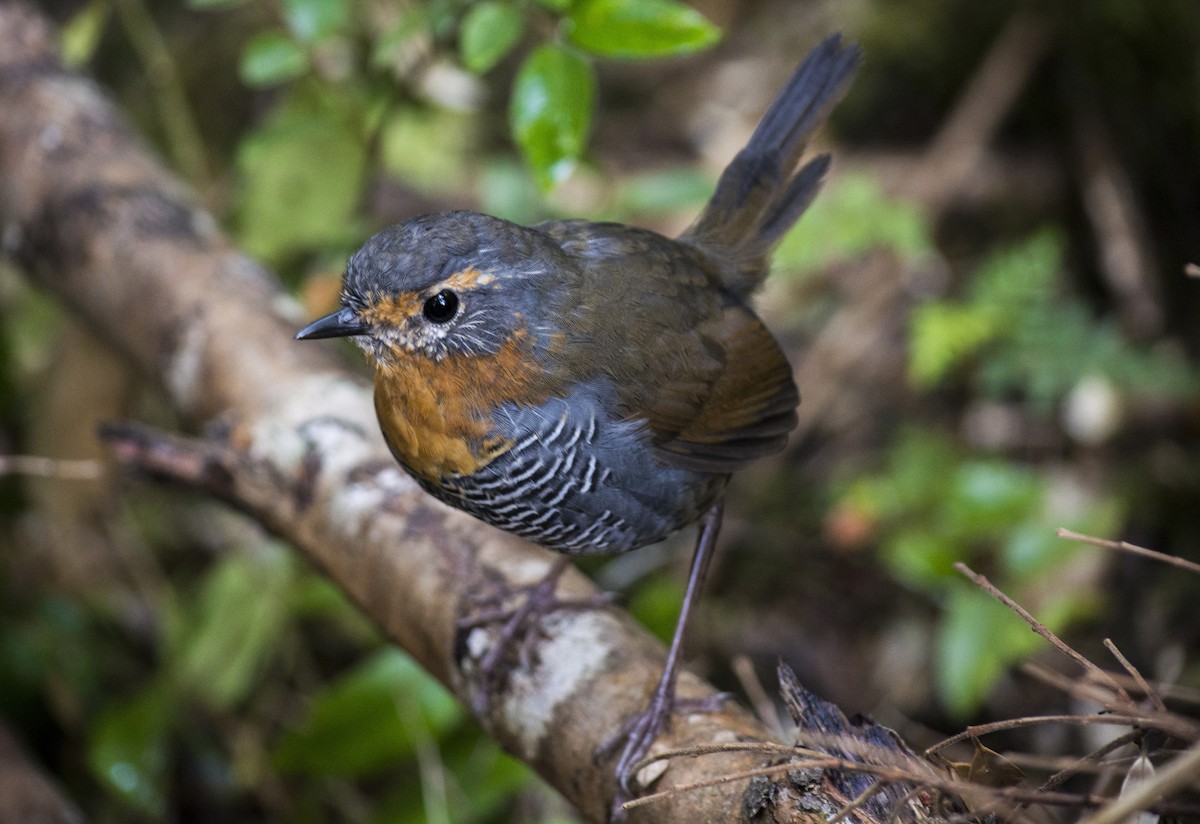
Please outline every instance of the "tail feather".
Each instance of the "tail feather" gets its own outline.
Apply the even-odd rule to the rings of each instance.
[[[845,93],[860,59],[860,50],[853,44],[843,45],[840,35],[832,35],[823,41],[805,58],[763,117],[749,141],[724,171],[713,195],[701,216],[681,237],[732,264],[727,287],[739,294],[748,294],[766,277],[768,254],[814,199],[829,165],[829,155],[818,156],[793,174],[812,134]]]

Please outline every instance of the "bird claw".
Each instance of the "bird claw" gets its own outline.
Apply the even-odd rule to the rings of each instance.
[[[624,804],[635,797],[633,782],[639,772],[654,761],[646,762],[646,756],[657,737],[669,727],[672,716],[677,712],[718,712],[725,701],[733,697],[731,693],[721,692],[698,698],[676,698],[673,689],[667,690],[661,682],[652,695],[646,709],[625,723],[616,734],[600,745],[596,752],[596,761],[608,760],[620,747],[620,755],[613,770],[618,786],[610,810],[609,821],[616,822],[625,820]]]

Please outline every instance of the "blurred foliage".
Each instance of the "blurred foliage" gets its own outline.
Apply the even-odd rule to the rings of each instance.
[[[1184,354],[1197,336],[1177,279],[1162,277],[1167,328],[1138,338],[1122,325],[1119,300],[1102,284],[1082,208],[1068,196],[1078,149],[1068,117],[1096,99],[1143,194],[1151,233],[1164,249],[1195,249],[1198,140],[1194,47],[1200,24],[1188,0],[1139,5],[1109,0],[1046,10],[1058,31],[1052,81],[1037,84],[1003,136],[1006,146],[1050,152],[1061,190],[1031,205],[1005,190],[965,214],[931,214],[833,140],[837,165],[825,190],[778,250],[769,309],[799,336],[853,300],[828,279],[882,256],[898,263],[896,348],[905,347],[896,382],[856,398],[872,426],[796,449],[829,475],[786,486],[760,484],[763,500],[740,504],[786,524],[766,582],[772,597],[741,605],[768,668],[801,637],[807,658],[849,661],[855,677],[824,681],[844,690],[862,682],[875,624],[892,622],[901,597],[842,610],[860,617],[832,630],[826,617],[849,590],[835,573],[816,580],[812,623],[794,594],[823,567],[854,557],[928,610],[929,658],[913,664],[937,690],[911,710],[923,719],[986,717],[1000,675],[1040,646],[1028,628],[954,572],[957,560],[985,573],[1056,632],[1099,624],[1159,640],[1153,616],[1183,615],[1171,632],[1189,638],[1187,587],[1171,591],[1132,618],[1106,620],[1117,601],[1096,553],[1054,539],[1055,525],[1108,536],[1136,529],[1181,552],[1200,539],[1184,517],[1200,489],[1194,427],[1198,376]],[[719,30],[688,4],[671,0],[190,0],[186,5],[146,0],[62,1],[63,45],[69,64],[97,73],[247,250],[275,266],[315,313],[329,309],[345,258],[379,223],[419,209],[469,206],[525,223],[558,213],[681,227],[711,193],[714,177],[677,145],[705,138],[671,100],[694,64],[617,62],[693,54],[717,42]],[[104,490],[75,523],[61,524],[32,489],[0,478],[1,542],[13,546],[0,580],[6,600],[0,642],[0,711],[98,821],[219,820],[409,822],[571,821],[571,813],[476,729],[442,688],[384,642],[333,586],[248,525],[194,501],[128,484]],[[907,151],[928,141],[1014,8],[1013,3],[797,4],[703,4],[763,65],[794,62],[796,46],[840,27],[865,44],[868,61],[829,133],[864,151]],[[36,449],[50,416],[32,400],[62,362],[63,311],[0,270],[0,437],[4,452]],[[639,619],[665,638],[677,613],[682,579],[656,561],[639,571],[628,603]],[[690,93],[688,110],[717,105],[723,119],[747,116],[712,83]],[[851,525],[851,536],[810,547],[821,517]],[[744,531],[770,546],[764,524],[738,524],[734,499],[726,545]],[[130,415],[170,420],[150,398],[138,397]],[[980,435],[976,421],[998,415],[1001,433]],[[762,619],[780,601],[794,625]],[[592,140],[618,163],[593,165]],[[82,557],[102,572],[68,574]],[[624,161],[633,145],[653,160]]]
[[[947,710],[961,718],[978,709],[1005,668],[1039,647],[1041,641],[1001,606],[961,577],[952,566],[958,561],[989,572],[994,584],[1036,614],[1052,631],[1058,632],[1097,605],[1099,595],[1082,586],[1045,589],[1043,582],[1063,577],[1084,550],[1062,545],[1048,525],[1060,525],[1090,534],[1110,534],[1120,522],[1123,507],[1114,496],[1063,495],[1060,486],[1068,482],[1004,459],[966,452],[945,436],[917,429],[900,431],[881,471],[855,479],[842,496],[841,507],[871,524],[879,537],[880,556],[901,582],[935,599],[944,610],[936,630],[935,683]]]
[[[1151,351],[1131,345],[1112,321],[1096,321],[1082,303],[1066,299],[1057,290],[1062,264],[1062,241],[1054,231],[1043,231],[1017,247],[996,253],[969,282],[965,301],[931,300],[913,311],[910,370],[913,380],[922,386],[936,385],[951,370],[974,361],[980,365],[972,371],[982,397],[1000,398],[1019,391],[1039,410],[1050,410],[1085,376],[1103,376],[1121,393],[1181,399],[1197,392],[1197,375],[1179,355]]]
[[[885,249],[905,261],[916,262],[935,251],[929,220],[918,205],[888,196],[882,189],[878,181],[867,175],[850,173],[840,176],[824,189],[795,228],[785,236],[774,256],[774,266],[783,273],[811,273],[835,264],[858,258],[874,250]]]

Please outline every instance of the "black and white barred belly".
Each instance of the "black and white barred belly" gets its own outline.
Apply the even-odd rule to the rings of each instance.
[[[494,415],[497,433],[513,440],[513,446],[474,475],[443,478],[441,486],[429,488],[434,495],[500,528],[561,552],[576,554],[623,552],[662,540],[697,518],[722,491],[728,476],[667,467],[654,456],[643,424],[608,417],[595,389],[584,386],[565,398],[553,398],[537,408],[502,405]]]

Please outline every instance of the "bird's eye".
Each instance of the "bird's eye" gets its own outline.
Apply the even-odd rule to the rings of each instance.
[[[427,299],[423,308],[423,314],[431,322],[441,324],[450,321],[456,315],[459,305],[458,296],[452,290],[444,289]]]

